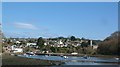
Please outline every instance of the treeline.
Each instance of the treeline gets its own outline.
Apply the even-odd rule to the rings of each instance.
[[[97,51],[99,54],[110,55],[120,55],[119,51],[120,53],[120,39],[119,41],[120,35],[120,31],[116,31],[118,32],[113,32],[115,33],[111,34],[111,36],[107,37],[104,41],[99,44]]]

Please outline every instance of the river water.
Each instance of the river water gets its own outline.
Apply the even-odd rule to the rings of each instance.
[[[62,61],[66,63],[63,65],[117,65],[113,63],[117,63],[120,62],[120,59],[119,61],[114,58],[107,58],[93,57],[89,57],[86,59],[82,57],[72,56],[66,56],[69,58],[66,59],[60,56],[54,56],[40,55],[17,55],[21,57],[32,58],[46,60],[58,61]]]

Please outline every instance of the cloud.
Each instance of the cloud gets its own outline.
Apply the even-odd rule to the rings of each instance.
[[[14,23],[14,25],[18,28],[30,29],[34,30],[39,29],[37,27],[32,24],[28,23],[23,23],[17,22],[19,23]]]

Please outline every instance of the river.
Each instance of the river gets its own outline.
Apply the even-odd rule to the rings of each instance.
[[[118,65],[116,63],[120,62],[120,59],[119,61],[114,58],[110,58],[98,57],[89,57],[86,59],[82,57],[72,56],[66,56],[69,58],[66,58],[66,59],[60,56],[55,56],[41,55],[17,55],[21,57],[32,58],[37,59],[48,60],[57,61],[61,61],[65,63],[64,65]]]

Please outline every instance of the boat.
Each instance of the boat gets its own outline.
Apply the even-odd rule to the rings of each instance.
[[[35,53],[31,52],[27,52],[26,55],[35,55]]]
[[[67,59],[69,57],[62,55],[60,55],[62,58]]]
[[[33,55],[28,55],[31,56]]]
[[[22,54],[26,56],[27,54],[26,53]]]
[[[65,59],[69,58],[67,56],[63,56],[64,60]]]
[[[59,55],[62,57],[63,57],[63,55]]]
[[[45,55],[45,57],[48,57],[50,55]]]
[[[86,55],[83,56],[84,59],[88,59],[88,56]]]
[[[115,59],[118,60],[120,59],[116,57]]]

